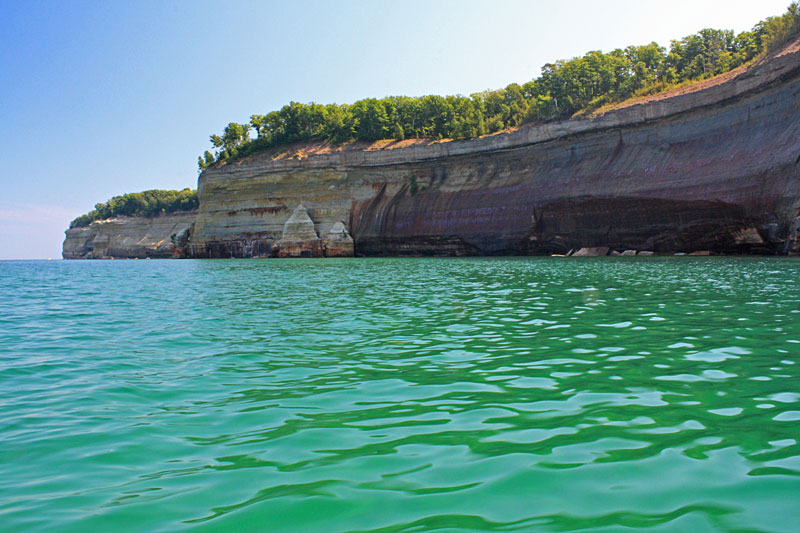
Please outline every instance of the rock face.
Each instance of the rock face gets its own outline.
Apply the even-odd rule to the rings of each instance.
[[[323,255],[322,244],[315,230],[313,221],[311,220],[305,207],[300,203],[295,209],[292,215],[284,225],[281,239],[275,244],[274,255],[278,257],[320,257]]]
[[[191,225],[197,214],[196,210],[188,212],[167,214],[151,218],[135,217],[122,217],[91,223],[88,227],[71,228],[66,231],[66,237],[63,244],[62,255],[64,259],[135,258],[158,258],[181,257]]]
[[[347,254],[349,240],[338,224],[349,229],[355,255],[454,255],[563,254],[572,249],[605,247],[617,251],[670,253],[700,250],[716,253],[800,253],[800,39],[796,39],[779,52],[727,77],[671,92],[651,102],[632,105],[592,117],[525,126],[515,131],[476,139],[379,150],[338,149],[302,158],[274,158],[266,152],[206,169],[198,180],[199,208],[189,236],[178,250],[189,257],[242,257]],[[151,227],[152,222],[115,220],[67,232],[64,257],[133,256],[170,256],[169,236],[183,230]],[[179,228],[189,227],[189,215],[184,215]]]
[[[300,159],[273,159],[263,154],[209,168],[199,178],[200,209],[186,252],[193,257],[268,255],[293,207],[302,200],[318,234],[326,236],[337,222],[344,221],[351,232],[357,255],[423,255],[562,254],[571,249],[597,247],[665,253],[698,250],[726,253],[776,253],[797,248],[796,240],[789,243],[793,220],[800,215],[800,41],[796,40],[780,53],[729,77],[726,82],[609,112],[601,116],[528,126],[513,132],[473,140],[431,144],[427,146],[368,151],[342,150]]]
[[[784,251],[793,255],[800,255],[800,217],[794,219],[790,225],[789,233],[785,243]]]
[[[609,247],[588,247],[586,248],[582,248],[573,254],[572,253],[572,257],[600,257],[605,256],[609,254]]]
[[[354,242],[347,230],[343,222],[337,221],[333,226],[324,239],[324,253],[326,257],[354,257]]]

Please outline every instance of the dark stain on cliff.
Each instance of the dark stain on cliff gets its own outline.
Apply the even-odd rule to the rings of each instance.
[[[287,207],[282,205],[282,206],[261,207],[257,208],[247,208],[243,210],[253,215],[259,216],[263,216],[266,214],[276,214],[283,211],[287,211]]]
[[[614,149],[610,155],[607,163],[605,167],[611,167],[618,158],[622,152],[625,146],[623,140],[621,131],[619,131],[618,141]]]
[[[386,195],[387,184],[383,181],[372,185],[373,190],[378,190],[373,199],[358,203],[353,207],[352,212],[351,234],[358,246],[359,236],[366,231],[367,226],[374,228],[376,220],[380,211],[380,206]]]

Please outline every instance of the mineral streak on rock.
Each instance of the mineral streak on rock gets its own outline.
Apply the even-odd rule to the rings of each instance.
[[[795,40],[781,53],[768,58],[715,85],[612,111],[596,117],[525,126],[513,132],[474,139],[387,150],[340,150],[299,159],[271,159],[265,153],[207,169],[199,178],[200,211],[186,252],[195,258],[239,255],[244,240],[254,240],[266,247],[279,238],[288,210],[302,200],[319,235],[325,236],[337,221],[346,221],[359,255],[440,255],[563,254],[572,248],[608,247],[615,250],[655,251],[661,253],[709,249],[716,253],[779,253],[797,248],[788,238],[794,219],[800,215],[800,43]]]
[[[324,247],[324,255],[327,257],[354,257],[354,242],[347,230],[343,222],[337,221],[326,235],[323,243]]]
[[[151,218],[137,217],[124,217],[92,222],[89,226],[71,228],[66,231],[66,237],[63,244],[62,255],[65,259],[134,258],[160,258],[181,257],[191,225],[197,214],[196,210],[180,213],[166,214]]]
[[[320,257],[323,255],[322,250],[322,244],[314,227],[314,224],[303,204],[299,204],[284,225],[281,239],[275,245],[274,254],[278,257]]]

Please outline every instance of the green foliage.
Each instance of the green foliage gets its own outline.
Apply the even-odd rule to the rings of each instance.
[[[203,156],[198,157],[198,163],[199,171],[205,170],[206,168],[214,163],[216,159],[214,155],[210,151],[206,150]]]
[[[704,29],[695,34],[671,42],[669,51],[655,43],[618,49],[609,52],[591,51],[583,56],[543,65],[541,76],[522,85],[513,83],[502,89],[463,96],[441,96],[431,95],[419,97],[393,96],[380,99],[370,98],[346,105],[291,102],[279,110],[263,115],[252,115],[249,124],[229,123],[221,136],[212,134],[209,139],[216,150],[215,155],[207,151],[197,162],[201,171],[217,162],[249,155],[265,149],[299,141],[327,141],[336,143],[416,138],[441,139],[470,139],[532,122],[562,119],[636,96],[650,94],[727,72],[777,48],[800,31],[800,2],[794,1],[784,15],[767,19],[757,24],[752,31],[736,35],[730,30]],[[249,139],[249,129],[256,130],[256,139]]]
[[[760,23],[753,31],[758,33],[761,40],[761,47],[763,52],[767,53],[775,50],[792,37],[800,33],[800,2],[796,1],[789,6],[787,11],[784,15],[776,17],[771,17]]]
[[[392,137],[394,140],[401,141],[405,139],[405,136],[403,126],[398,123],[397,123],[393,126],[392,133]]]
[[[192,210],[198,207],[197,191],[187,188],[180,191],[174,190],[149,190],[138,193],[131,193],[120,196],[116,196],[104,203],[95,204],[95,209],[88,213],[80,216],[71,222],[70,227],[84,227],[97,220],[102,220],[122,215],[133,216],[152,217],[160,214]]]

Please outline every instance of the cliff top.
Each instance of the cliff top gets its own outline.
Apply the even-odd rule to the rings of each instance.
[[[791,4],[785,14],[763,20],[747,31],[736,34],[731,30],[704,29],[680,39],[672,40],[668,49],[653,42],[643,45],[633,45],[606,52],[594,50],[572,59],[563,59],[543,65],[540,76],[522,84],[513,83],[504,88],[463,95],[390,96],[364,99],[348,104],[327,104],[291,102],[280,109],[251,116],[248,123],[228,123],[221,135],[209,136],[216,153],[206,151],[198,160],[198,169],[203,170],[245,160],[259,153],[267,160],[302,159],[313,155],[394,150],[400,148],[417,150],[459,141],[484,139],[489,135],[507,136],[518,128],[525,130],[555,123],[568,123],[576,119],[605,117],[615,111],[677,99],[706,91],[747,75],[760,57],[768,55],[766,62],[790,53],[800,31],[800,0]],[[252,130],[256,132],[256,138],[249,137]]]
[[[564,136],[646,122],[692,111],[755,91],[788,75],[794,75],[800,67],[800,36],[796,36],[777,51],[725,74],[657,94],[630,99],[609,108],[603,108],[590,115],[579,115],[565,120],[531,123],[468,140],[432,139],[381,140],[372,142],[360,141],[338,144],[323,141],[294,143],[264,150],[248,156],[215,164],[201,174],[200,181],[215,176],[222,178],[231,171],[242,175],[261,172],[277,172],[304,167],[326,167],[344,165],[375,166],[433,159],[440,157],[461,155],[507,149],[547,141]]]
[[[155,217],[163,214],[196,210],[199,204],[196,190],[187,188],[182,190],[148,190],[137,193],[129,193],[114,197],[103,203],[96,204],[95,209],[77,218],[70,223],[70,227],[86,227],[95,221],[106,220],[121,216]]]
[[[790,41],[784,48],[730,71],[705,80],[691,81],[671,89],[649,95],[633,97],[622,102],[601,107],[597,110],[586,115],[590,117],[597,117],[614,110],[618,110],[637,105],[666,100],[682,95],[703,91],[722,84],[753,71],[773,59],[800,52],[800,36]]]

